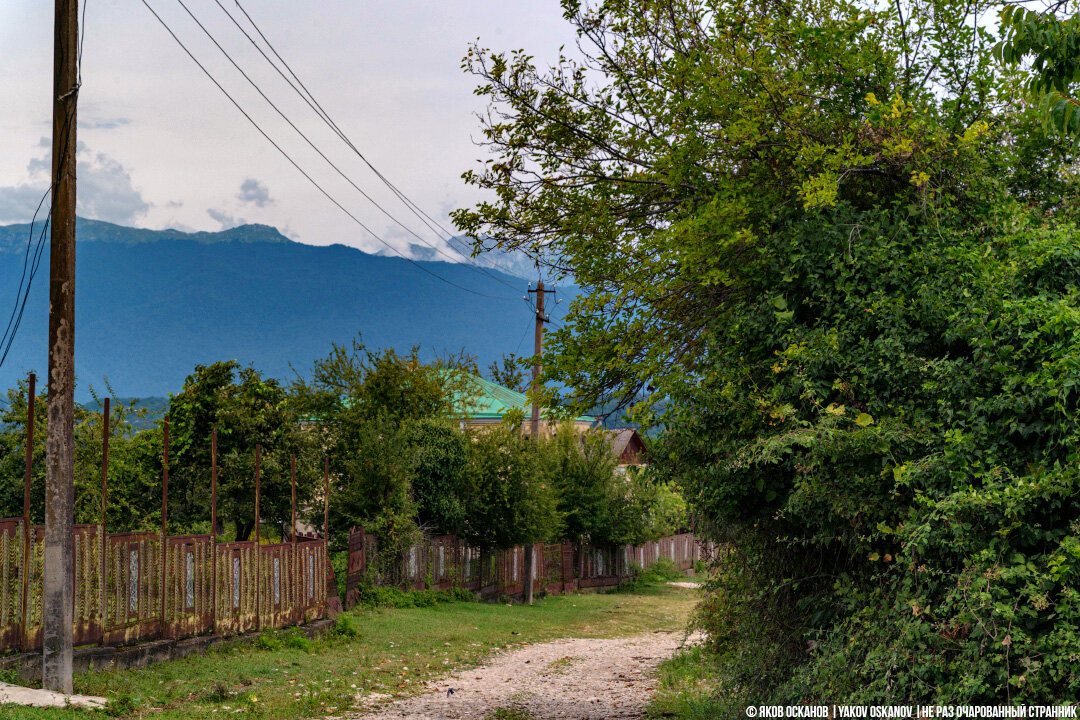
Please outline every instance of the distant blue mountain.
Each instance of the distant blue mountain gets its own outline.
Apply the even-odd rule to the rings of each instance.
[[[448,285],[403,259],[375,256],[344,245],[314,246],[293,242],[269,226],[247,225],[216,233],[145,230],[80,219],[77,226],[76,337],[77,399],[88,401],[90,384],[103,394],[106,376],[118,396],[148,397],[176,392],[196,364],[234,358],[271,376],[286,379],[308,371],[313,360],[326,355],[332,342],[347,343],[360,332],[369,347],[405,350],[419,344],[426,358],[463,350],[475,356],[482,366],[506,353],[530,354],[532,315],[523,301],[527,280],[489,269],[499,281],[454,263],[418,261],[418,265],[450,282],[490,297],[481,297]],[[12,352],[0,370],[0,389],[11,387],[32,368],[44,382],[47,364],[48,253],[46,248]],[[0,329],[6,324],[19,282],[29,230],[27,225],[0,226]],[[553,318],[560,320],[566,305],[554,306]]]

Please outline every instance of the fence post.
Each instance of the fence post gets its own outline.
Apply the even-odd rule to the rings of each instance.
[[[103,402],[103,452],[101,474],[102,491],[101,504],[100,571],[100,581],[101,589],[100,602],[101,644],[105,646],[105,631],[107,616],[107,583],[106,579],[107,567],[107,509],[108,487],[108,457],[110,434],[110,398],[105,398]]]
[[[36,376],[33,372],[29,376],[28,399],[28,412],[25,457],[23,524],[23,553],[21,587],[22,606],[20,636],[20,644],[24,652],[28,650],[27,633],[29,593],[29,578],[32,555],[31,550],[31,533],[30,529],[31,517],[30,507],[31,503],[31,484],[33,449],[33,438],[35,415],[36,385]]]
[[[261,631],[261,559],[260,536],[260,517],[259,508],[260,500],[261,444],[256,444],[255,451],[255,566],[255,597],[256,629]]]
[[[161,604],[160,609],[161,615],[160,624],[162,638],[167,637],[166,602],[168,587],[168,575],[167,570],[168,554],[167,530],[168,498],[169,441],[169,418],[165,415],[163,426],[163,472],[162,495],[161,544]]]
[[[211,621],[213,629],[217,632],[216,614],[218,603],[217,593],[218,589],[217,574],[218,554],[216,550],[217,524],[217,431],[214,427],[211,438],[211,529],[211,577],[212,584],[211,601]]]
[[[330,492],[329,471],[329,460],[327,455],[324,459],[324,537],[327,547],[327,556],[329,556],[329,496]]]
[[[296,529],[296,469],[295,454],[290,454],[291,507],[291,558],[290,569],[291,607],[290,612],[296,615],[298,608],[298,595],[297,591],[298,571],[298,564]]]

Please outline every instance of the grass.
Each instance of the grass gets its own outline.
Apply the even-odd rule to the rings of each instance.
[[[523,708],[512,706],[497,709],[492,713],[487,716],[484,720],[537,720],[534,715]]]
[[[681,651],[673,657],[663,662],[660,667],[660,675],[655,696],[645,716],[653,720],[676,718],[678,720],[711,720],[715,718],[729,716],[731,708],[722,702],[719,672],[714,658],[699,645]]]
[[[408,694],[420,681],[482,662],[492,651],[563,637],[617,637],[653,631],[683,629],[697,596],[693,591],[665,586],[638,587],[634,593],[584,594],[538,599],[533,607],[484,604],[475,602],[441,602],[425,607],[395,608],[367,608],[346,613],[329,636],[311,641],[295,629],[265,633],[253,645],[225,648],[143,669],[76,675],[75,692],[111,698],[110,709],[105,712],[0,706],[0,716],[6,720],[51,720],[102,717],[208,720],[239,714],[246,718],[293,720],[341,713],[356,706],[357,695],[375,692],[396,696]]]

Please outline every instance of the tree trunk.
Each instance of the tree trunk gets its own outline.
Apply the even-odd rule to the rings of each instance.
[[[245,520],[235,519],[236,535],[236,539],[239,541],[247,540],[251,534],[254,528],[254,522],[251,520]]]
[[[524,547],[524,582],[523,591],[525,602],[529,605],[533,604],[534,585],[533,578],[534,551],[535,545],[532,543],[527,543]]]

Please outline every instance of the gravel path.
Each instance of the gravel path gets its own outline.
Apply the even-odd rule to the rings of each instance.
[[[347,716],[359,720],[482,720],[499,708],[516,707],[524,709],[540,720],[626,720],[640,718],[642,709],[653,695],[654,670],[660,661],[672,655],[685,639],[682,633],[657,631],[643,636],[611,639],[567,639],[528,646],[498,655],[482,667],[457,672],[447,678],[429,682],[420,695],[390,703],[386,697],[367,696],[376,705],[364,713]]]

